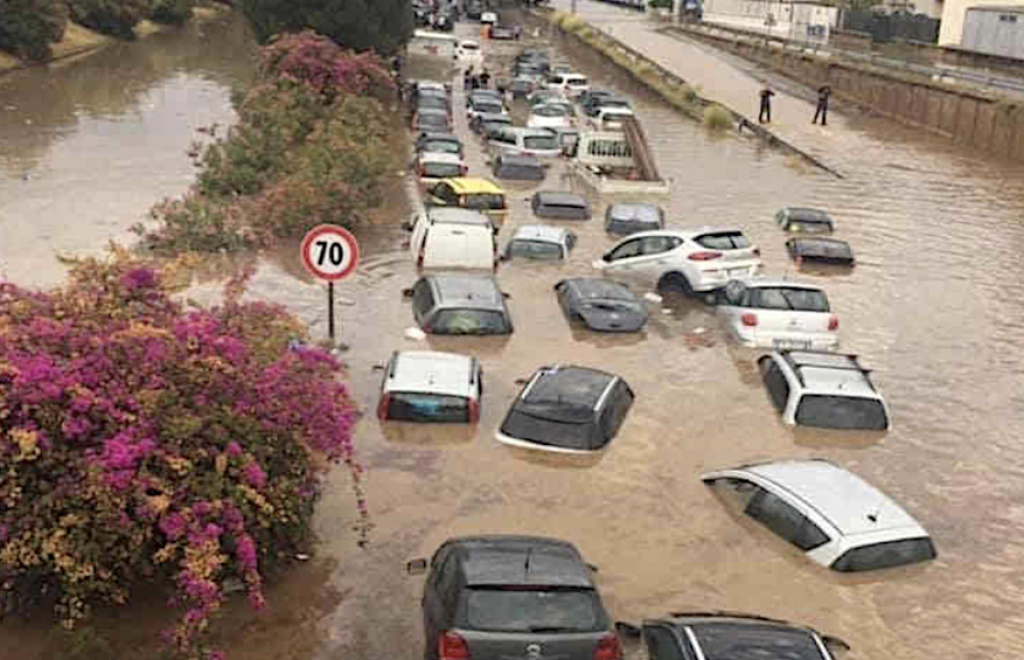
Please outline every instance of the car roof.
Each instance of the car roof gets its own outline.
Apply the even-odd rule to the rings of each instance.
[[[388,380],[388,391],[426,392],[446,395],[467,396],[471,393],[471,382],[474,366],[473,358],[451,353],[428,351],[399,351],[394,353],[392,365]]]
[[[599,111],[599,115],[611,115],[634,116],[634,112],[631,108],[623,107],[610,106],[608,107],[602,107]]]
[[[443,109],[426,107],[417,107],[417,115],[420,116],[434,115],[438,116],[447,117],[447,111]]]
[[[734,227],[716,227],[704,226],[695,228],[667,228],[633,233],[626,237],[624,237],[620,243],[630,239],[639,238],[650,236],[674,236],[689,239],[709,234],[724,233],[744,233],[741,229]]]
[[[496,184],[488,179],[467,177],[456,177],[443,180],[453,186],[457,194],[474,194],[481,193],[504,194],[504,191]]]
[[[608,213],[617,218],[627,218],[646,217],[652,215],[660,217],[662,211],[660,207],[652,203],[640,202],[633,202],[627,203],[621,202],[617,202],[610,205],[608,209]]]
[[[525,137],[540,136],[549,137],[553,137],[553,134],[549,130],[542,128],[533,128],[529,127],[511,126],[510,130]]]
[[[814,394],[826,394],[836,396],[866,397],[881,400],[868,375],[870,371],[861,366],[855,355],[819,351],[797,350],[787,350],[777,353],[797,375],[806,390]]]
[[[638,300],[636,294],[623,284],[601,278],[571,278],[563,281],[569,286],[577,290],[582,297],[591,299]]]
[[[517,228],[514,233],[512,239],[532,240],[554,242],[559,244],[563,242],[568,234],[568,230],[560,227],[553,227],[546,225],[522,225]]]
[[[543,537],[517,536],[476,536],[449,540],[461,557],[461,570],[467,586],[492,586],[521,585],[593,588],[594,584],[590,569],[583,562],[576,548],[567,542]]]
[[[491,220],[484,214],[478,211],[454,207],[433,207],[426,210],[426,214],[431,221],[448,224],[491,225]]]
[[[605,392],[612,383],[618,380],[618,376],[594,368],[566,365],[555,366],[541,367],[517,398],[516,405],[522,402],[531,403],[530,398],[547,400],[554,396],[558,402],[596,410]]]
[[[503,310],[503,296],[494,277],[453,274],[437,274],[424,276],[428,281],[432,282],[438,294],[438,303],[443,306],[466,305],[474,308]]]
[[[479,42],[474,40],[461,40],[459,43],[460,46],[468,45],[472,45],[479,46]]]
[[[786,207],[784,210],[791,218],[799,220],[818,221],[831,221],[829,214],[824,210],[806,207]]]
[[[435,141],[445,141],[461,143],[460,138],[456,135],[450,133],[425,131],[418,138],[418,142]]]
[[[915,528],[915,535],[927,535],[918,522],[892,499],[856,475],[828,461],[819,459],[794,459],[744,466],[738,470],[754,474],[775,484],[801,501],[831,523],[844,537],[905,528]]]
[[[572,192],[554,191],[537,191],[535,196],[541,204],[546,204],[562,206],[587,206],[587,200],[581,195]]]
[[[419,157],[419,161],[424,162],[434,162],[458,164],[463,163],[463,160],[457,154],[441,152],[424,152]]]
[[[809,290],[822,291],[822,287],[811,283],[794,281],[776,277],[764,276],[755,276],[739,279],[743,284],[749,288],[763,288],[780,287]]]

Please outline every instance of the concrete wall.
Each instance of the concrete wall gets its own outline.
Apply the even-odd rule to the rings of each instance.
[[[1024,0],[944,0],[939,39],[939,46],[960,46],[962,42],[963,29],[967,10],[972,7],[988,5],[1017,6],[1024,7]]]
[[[1024,163],[1024,103],[1015,104],[982,94],[900,77],[855,63],[820,58],[814,55],[781,50],[750,40],[741,41],[724,35],[720,32],[711,33],[693,27],[679,26],[680,31],[765,65],[797,81],[828,81],[838,98],[855,102],[893,119],[917,126],[950,138],[958,144]]]

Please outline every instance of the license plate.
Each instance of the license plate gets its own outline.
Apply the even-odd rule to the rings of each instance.
[[[783,349],[810,349],[813,343],[809,340],[779,339],[774,339],[772,343],[774,349],[780,350]]]

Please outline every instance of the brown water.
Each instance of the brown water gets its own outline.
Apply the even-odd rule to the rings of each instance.
[[[805,622],[850,641],[857,659],[991,658],[1024,656],[1024,559],[1023,452],[1017,447],[1024,435],[1024,285],[1017,263],[1024,244],[1024,177],[1022,171],[952,152],[938,142],[887,124],[852,117],[836,156],[848,178],[841,181],[743,139],[710,136],[584,52],[569,55],[598,82],[632,94],[663,174],[673,179],[669,215],[674,224],[738,224],[761,246],[768,273],[792,271],[772,215],[781,205],[802,204],[827,206],[862,262],[851,275],[799,274],[825,285],[840,319],[844,347],[862,355],[892,407],[895,428],[883,437],[789,429],[779,422],[757,379],[751,352],[727,345],[709,307],[677,299],[652,307],[650,324],[642,336],[602,336],[568,327],[550,288],[559,277],[590,274],[589,262],[611,244],[597,221],[573,224],[581,240],[569,265],[507,263],[498,275],[517,323],[509,340],[461,338],[402,339],[413,318],[400,292],[416,278],[396,227],[359,233],[367,258],[356,276],[340,286],[340,339],[349,345],[349,378],[368,414],[356,433],[375,530],[366,551],[355,547],[355,505],[345,472],[335,471],[318,512],[318,556],[270,592],[271,612],[258,618],[233,608],[223,626],[224,640],[237,658],[416,658],[422,651],[419,605],[423,579],[404,575],[404,561],[431,553],[447,536],[482,532],[527,532],[569,538],[600,568],[599,582],[613,617],[632,621],[671,610],[720,608],[755,612]],[[902,502],[933,534],[941,556],[928,564],[853,577],[825,571],[758,526],[733,516],[697,479],[703,470],[761,459],[822,455],[852,469]],[[540,456],[498,445],[491,435],[518,389],[513,381],[545,363],[572,362],[615,371],[632,384],[638,398],[616,440],[601,458],[586,461]],[[370,369],[396,349],[428,347],[477,354],[488,376],[482,420],[474,429],[379,423],[372,415],[380,375]],[[107,201],[110,225],[81,217],[76,205],[97,187],[96,181],[75,172],[132,159],[130,147],[105,139],[101,123],[78,122],[63,142],[36,150],[34,169],[52,175],[49,219],[57,228],[73,223],[80,248],[92,250],[136,220],[151,189],[126,176],[138,188],[121,202]],[[304,277],[293,245],[260,266],[248,295],[282,302],[325,334],[324,290]],[[189,176],[179,146],[135,110],[108,119],[146,144],[163,163],[164,193],[183,187]],[[48,259],[52,248],[24,242],[34,223],[22,220],[15,240],[5,233],[0,256],[23,283],[49,284],[55,270],[19,267],[24,251]],[[136,616],[99,619],[123,650],[142,654],[136,626],[153,626],[160,608],[143,605]],[[227,115],[225,84],[184,74],[185,88],[210,90],[203,115]],[[507,227],[532,221],[524,198],[535,188],[509,185],[514,206]],[[0,214],[6,232],[12,224],[12,192],[24,183],[13,178],[0,184]],[[28,645],[38,639],[32,627],[7,625],[0,633]],[[484,173],[484,156],[470,138],[470,172]],[[197,285],[194,296],[213,300],[216,285]],[[543,188],[565,187],[555,166]],[[233,60],[225,57],[221,74],[232,81]],[[2,125],[0,144],[16,138],[9,125]],[[175,125],[205,124],[189,115]]]

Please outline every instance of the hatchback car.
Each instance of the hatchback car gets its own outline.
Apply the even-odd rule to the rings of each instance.
[[[872,382],[869,370],[863,368],[856,356],[814,351],[782,350],[759,358],[758,365],[771,401],[787,424],[839,429],[887,430],[890,426],[890,417],[886,403]]]
[[[487,139],[486,127],[504,127],[512,125],[512,118],[506,114],[481,113],[474,116],[469,122],[469,129]]]
[[[605,232],[620,235],[628,235],[643,231],[658,230],[664,228],[664,212],[656,205],[645,203],[614,203],[607,208],[605,215]]]
[[[569,112],[563,105],[550,103],[534,105],[527,120],[527,126],[533,128],[565,128],[571,126],[571,117]]]
[[[717,313],[723,319],[727,332],[741,344],[752,347],[817,349],[828,350],[835,349],[839,343],[838,331],[839,325],[838,317],[832,313],[826,292],[815,285],[764,277],[756,277],[743,280],[733,280],[716,292]]]
[[[557,73],[550,76],[547,83],[547,89],[561,93],[569,97],[575,97],[588,90],[590,86],[588,78],[585,75],[576,73]]]
[[[607,276],[646,286],[655,286],[660,289],[676,289],[687,295],[714,290],[723,286],[731,279],[754,276],[761,267],[760,250],[753,246],[740,229],[711,227],[691,230],[669,229],[636,233],[622,240],[591,265]]]
[[[516,76],[510,83],[509,88],[514,98],[524,98],[533,93],[537,86],[536,78],[530,76]]]
[[[432,208],[415,216],[413,222],[405,225],[412,233],[409,249],[418,269],[461,269],[494,271],[497,266],[496,230],[488,217],[478,212],[464,209]]]
[[[784,208],[776,213],[775,219],[778,225],[786,231],[803,233],[826,234],[832,233],[835,228],[833,220],[825,211],[808,208]]]
[[[825,460],[788,460],[748,465],[707,473],[701,476],[703,483],[721,488],[720,493],[732,504],[804,552],[815,562],[840,572],[857,572],[891,567],[934,559],[937,555],[933,542],[923,527],[892,499],[854,474]]]
[[[464,157],[464,149],[461,140],[455,135],[448,133],[423,133],[418,137],[415,145],[417,153],[446,153],[458,155],[460,157]]]
[[[647,323],[648,313],[646,305],[638,296],[623,285],[598,278],[573,278],[558,282],[554,287],[564,314],[572,321],[581,322],[592,330],[604,332],[637,332]]]
[[[496,435],[497,441],[508,445],[558,453],[591,454],[605,449],[617,433],[633,403],[634,395],[628,384],[618,376],[594,369],[576,366],[550,366],[540,368],[527,383],[508,412]]]
[[[421,184],[428,185],[435,184],[441,180],[464,176],[468,170],[466,163],[458,155],[449,153],[426,152],[420,154],[417,159],[416,170]]]
[[[498,179],[505,179],[531,181],[544,181],[547,171],[542,162],[534,156],[525,155],[500,154],[491,161],[492,172]]]
[[[786,243],[787,251],[792,259],[799,265],[806,263],[852,267],[856,264],[852,249],[847,242],[831,238],[819,237],[790,238]]]
[[[591,216],[590,205],[584,197],[578,194],[569,192],[539,191],[531,197],[531,208],[535,216],[543,218],[566,220],[589,220]]]
[[[562,155],[562,147],[554,133],[546,129],[542,129],[518,127],[506,127],[501,131],[489,137],[488,144],[494,151],[518,154],[527,154],[546,159],[553,159]]]
[[[597,117],[601,110],[607,108],[611,108],[632,109],[628,100],[610,95],[589,95],[583,107],[584,114],[590,117]]]
[[[471,121],[475,117],[480,114],[499,115],[508,115],[507,111],[500,100],[493,98],[481,96],[477,96],[470,99],[467,103],[467,119]]]
[[[414,318],[424,332],[435,334],[470,335],[496,335],[511,334],[513,330],[512,321],[502,293],[493,277],[449,274],[438,274],[422,276],[412,288],[402,293],[412,298],[412,303]]]
[[[482,51],[478,42],[471,40],[461,40],[456,50],[456,56],[461,64],[466,65],[482,65],[483,61]]]
[[[521,258],[544,260],[568,260],[571,251],[575,246],[577,238],[574,233],[564,228],[541,225],[524,225],[518,227],[509,241],[505,244],[502,254],[502,259]]]
[[[447,111],[440,109],[424,108],[419,110],[414,114],[412,122],[412,128],[414,132],[449,132],[451,128],[451,124],[449,115]]]
[[[650,660],[689,660],[699,658],[707,660],[833,660],[833,650],[849,650],[850,646],[838,638],[822,634],[811,628],[752,614],[710,611],[706,612],[674,612],[663,618],[644,621],[640,632]]]
[[[423,351],[395,351],[385,367],[377,411],[378,418],[384,420],[453,423],[476,423],[479,419],[482,388],[482,370],[476,358],[450,353]]]
[[[521,660],[622,660],[622,651],[593,579],[593,571],[572,544],[548,537],[490,535],[454,538],[443,543],[431,558],[422,600],[426,660],[485,660],[507,658]],[[407,563],[409,573],[426,571],[427,563],[424,558]]]
[[[476,178],[454,178],[444,180],[431,188],[428,204],[435,206],[442,206],[456,208],[463,208],[479,211],[486,214],[496,226],[501,226],[508,211],[506,197],[504,191],[492,181]]]

